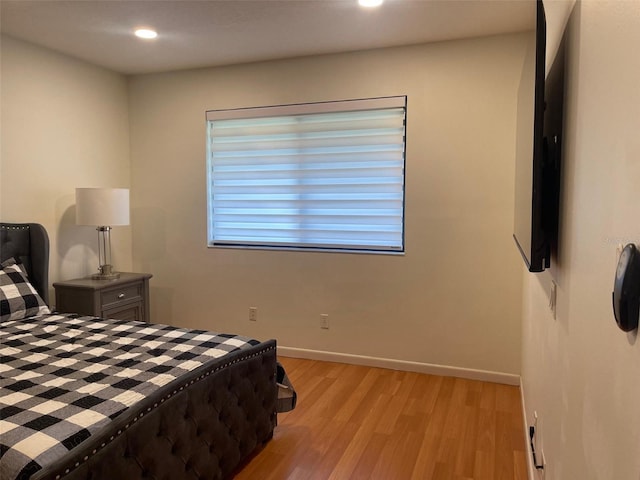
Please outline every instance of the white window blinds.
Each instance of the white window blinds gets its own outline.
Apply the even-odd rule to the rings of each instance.
[[[229,246],[280,247],[377,251],[403,251],[405,135],[406,96],[377,99],[207,112],[208,130],[208,187],[209,245]]]

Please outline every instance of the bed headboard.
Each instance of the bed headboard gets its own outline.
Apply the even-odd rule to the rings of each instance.
[[[49,289],[48,282],[49,260],[49,240],[47,232],[42,225],[34,223],[0,223],[0,263],[12,257],[18,257],[24,266],[31,283],[45,302],[49,305]]]

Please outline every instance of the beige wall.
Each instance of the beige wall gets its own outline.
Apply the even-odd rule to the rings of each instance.
[[[564,162],[559,256],[556,267],[542,275],[525,274],[522,371],[528,421],[532,422],[534,410],[538,413],[541,444],[547,463],[545,480],[638,480],[640,476],[640,345],[636,332],[625,334],[616,327],[610,300],[616,264],[617,243],[640,243],[640,55],[640,2],[585,1],[577,3],[569,23],[569,58],[565,128],[566,147]],[[547,306],[551,279],[558,283],[557,320],[553,318]]]
[[[193,327],[242,333],[261,338],[275,337],[284,346],[520,374],[521,261],[512,240],[516,100],[527,35],[511,35],[456,42],[133,77],[130,82],[131,153],[134,268],[152,273],[152,320]],[[206,248],[205,110],[369,97],[408,94],[406,186],[406,256],[213,249]],[[319,328],[321,313],[328,313],[331,327],[328,331]],[[248,307],[258,307],[258,322],[248,322]]]
[[[522,310],[522,371],[528,421],[537,410],[541,443],[547,464],[546,479],[640,479],[640,382],[640,345],[635,334],[624,334],[615,327],[610,302],[617,243],[640,242],[640,137],[636,134],[640,121],[640,5],[636,2],[579,2],[570,21],[566,146],[561,217],[561,243],[557,265],[543,274],[525,274],[511,237],[517,89],[528,36],[512,36],[138,77],[130,80],[131,103],[128,111],[126,81],[122,76],[2,36],[1,99],[0,218],[4,221],[35,221],[45,224],[52,238],[51,281],[89,273],[95,263],[94,231],[73,225],[73,193],[76,186],[128,186],[131,170],[134,269],[152,272],[152,314],[155,321],[277,338],[282,345],[515,373],[520,373],[520,318]],[[409,95],[407,170],[407,253],[404,257],[206,249],[204,110],[211,109],[397,94]],[[127,268],[132,265],[129,227],[115,229],[117,265]],[[547,308],[550,280],[558,283],[557,320]],[[319,313],[330,313],[331,330],[319,330]],[[259,307],[257,324],[247,322],[248,306]],[[131,120],[132,155],[129,163],[129,115]]]
[[[89,274],[97,269],[97,234],[93,227],[75,226],[75,188],[91,186],[130,187],[128,106],[127,85],[125,77],[54,52],[3,36],[1,40],[1,100],[0,219],[6,222],[34,222],[44,224],[51,239],[50,282]],[[113,232],[114,264],[124,271],[131,268],[131,227],[118,227]]]

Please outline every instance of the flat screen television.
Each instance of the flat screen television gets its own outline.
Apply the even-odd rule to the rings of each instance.
[[[546,20],[542,0],[537,0],[535,54],[533,88],[533,108],[527,104],[531,102],[531,79],[526,77],[527,71],[523,69],[518,106],[518,132],[516,160],[514,239],[529,271],[540,272],[550,267],[552,253],[557,250],[560,188],[560,180],[563,134],[563,118],[565,43],[562,39],[546,79]],[[533,110],[533,122],[529,117]]]

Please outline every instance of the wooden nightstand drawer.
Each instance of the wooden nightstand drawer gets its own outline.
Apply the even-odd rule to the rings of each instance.
[[[149,322],[149,280],[153,275],[147,274],[121,272],[120,278],[112,280],[100,280],[85,278],[71,280],[54,283],[56,298],[55,309],[62,313],[77,313],[83,315],[91,315],[122,320],[135,320]]]
[[[143,287],[142,283],[136,283],[136,284],[121,286],[123,287],[103,291],[101,295],[102,301],[101,300],[103,310],[108,309],[112,304],[116,304],[124,302],[128,302],[141,299],[143,295]]]
[[[135,303],[122,305],[112,308],[103,310],[102,317],[107,318],[112,318],[122,320],[127,320],[144,321],[144,311],[142,302],[137,302]]]

